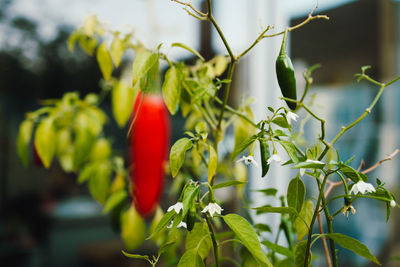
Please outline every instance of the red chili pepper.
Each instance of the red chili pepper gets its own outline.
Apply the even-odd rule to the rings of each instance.
[[[143,216],[151,214],[155,209],[162,192],[165,174],[165,164],[167,160],[169,150],[170,128],[170,118],[161,94],[149,94],[143,93],[138,95],[134,107],[134,111],[132,123],[130,130],[130,153],[131,169],[130,176],[133,188],[133,198],[136,209]]]

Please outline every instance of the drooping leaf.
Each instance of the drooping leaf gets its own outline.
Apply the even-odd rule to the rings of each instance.
[[[184,162],[185,158],[186,151],[192,148],[193,145],[191,140],[187,138],[182,138],[178,140],[177,140],[171,148],[170,153],[170,158],[169,156],[170,162],[171,173],[174,178],[177,174],[178,174],[179,170],[182,166]]]
[[[258,212],[256,213],[273,213],[288,214],[295,217],[299,214],[298,213],[294,208],[290,207],[276,207],[264,206],[266,207],[262,207],[252,208]]]
[[[166,72],[164,82],[162,88],[162,92],[164,100],[169,111],[173,116],[176,113],[179,102],[181,95],[181,81],[179,71],[175,66],[173,66]]]
[[[199,254],[197,253],[196,249],[192,249],[190,250],[186,250],[185,252],[180,259],[178,265],[176,266],[181,267],[186,267],[190,266],[197,267],[203,267],[205,266],[203,261]]]
[[[210,248],[212,247],[212,241],[211,239],[209,230],[207,226],[206,222],[197,222],[194,226],[194,227],[191,231],[187,233],[186,242],[186,250],[195,249],[202,259],[204,259],[208,256]]]
[[[121,236],[127,249],[129,250],[133,250],[137,248],[144,242],[146,235],[146,226],[144,220],[135,209],[133,205],[131,205],[130,208],[121,215]],[[146,259],[146,256],[140,258]],[[137,255],[133,257],[138,258]],[[127,257],[132,257],[131,255]]]
[[[143,51],[137,52],[133,65],[132,70],[132,87],[134,87],[139,80],[147,74],[147,73],[153,66],[157,61],[158,63],[158,54],[145,50],[146,51]]]
[[[107,201],[106,201],[103,209],[103,213],[107,213],[114,209],[116,207],[128,197],[128,195],[126,191],[125,190],[121,190],[119,191],[114,193],[108,197]]]
[[[170,46],[173,47],[179,47],[184,49],[192,53],[197,56],[197,57],[203,61],[205,61],[205,60],[201,55],[200,53],[193,49],[189,47],[188,46],[181,43],[174,43]]]
[[[110,188],[111,171],[111,167],[109,163],[106,161],[98,164],[95,173],[96,174],[89,178],[89,190],[92,196],[99,202],[103,204],[106,200],[109,194]]]
[[[221,182],[221,183],[215,185],[212,187],[213,189],[214,190],[227,187],[234,186],[238,186],[243,184],[246,182],[235,180],[232,180],[230,181]]]
[[[154,237],[156,235],[168,225],[169,225],[172,220],[173,220],[176,215],[175,211],[174,210],[170,210],[172,211],[167,212],[161,219],[157,225],[154,231],[154,232],[151,233],[149,237],[145,238],[147,239],[150,239]]]
[[[121,251],[123,255],[129,258],[140,259],[149,260],[149,256],[145,255],[134,254],[128,253],[122,250],[123,251]]]
[[[54,122],[53,118],[47,117],[41,122],[39,124],[36,130],[34,143],[36,147],[39,156],[43,163],[46,168],[49,168],[56,151],[56,133],[54,127]]]
[[[303,204],[303,205],[299,214],[294,223],[295,229],[296,229],[297,237],[298,240],[302,240],[309,230],[309,226],[311,222],[314,210],[313,202],[309,200],[306,200]]]
[[[112,44],[111,45],[111,57],[116,67],[118,67],[120,64],[125,48],[124,42],[120,39],[118,35],[116,35],[113,40]]]
[[[219,55],[215,57],[215,68],[214,66],[215,75],[218,76],[222,75],[226,69],[228,65],[228,61],[226,57]]]
[[[294,249],[294,255],[295,267],[304,267],[305,257],[306,254],[307,240],[303,240],[299,242],[298,242]],[[308,266],[312,265],[311,264],[311,254],[312,256],[311,250],[309,254]]]
[[[111,56],[108,50],[106,41],[105,43],[104,41],[97,49],[96,57],[102,73],[105,80],[109,80],[111,77],[113,67],[112,62]]]
[[[112,105],[112,109],[115,119],[120,127],[123,127],[129,119],[133,109],[134,99],[136,94],[135,90],[123,81],[118,81],[115,85],[112,90],[111,95]]]
[[[217,153],[212,145],[209,145],[209,151],[208,170],[208,182],[211,184],[213,184],[213,179],[217,169],[218,162],[218,158]]]
[[[287,191],[287,198],[288,206],[293,208],[299,213],[302,207],[305,196],[305,186],[302,180],[298,177],[291,179]]]
[[[380,263],[373,254],[369,251],[368,247],[363,244],[356,239],[353,238],[339,233],[330,233],[332,234],[327,234],[328,237],[332,239],[338,244],[344,248],[345,248],[352,251],[358,255],[363,257],[379,265],[380,265]]]
[[[17,150],[18,154],[22,161],[25,166],[28,166],[30,156],[29,153],[29,144],[31,139],[33,127],[33,122],[29,120],[25,120],[20,124],[19,131],[17,139]]]
[[[252,136],[245,140],[240,144],[236,147],[232,153],[231,158],[232,159],[236,158],[237,156],[254,142],[257,140],[257,136],[255,135]]]
[[[245,246],[257,261],[264,266],[272,266],[272,265],[266,256],[263,252],[259,241],[257,235],[252,226],[247,220],[237,214],[230,213],[222,217],[225,222],[236,235],[244,246]]]
[[[291,142],[283,140],[279,140],[281,141],[278,141],[286,151],[288,155],[295,165],[296,164],[299,162],[299,158],[297,154],[296,147]]]
[[[261,243],[271,250],[282,255],[289,257],[293,257],[293,252],[289,249],[285,247],[279,245],[271,242],[267,240],[265,240],[261,242]]]

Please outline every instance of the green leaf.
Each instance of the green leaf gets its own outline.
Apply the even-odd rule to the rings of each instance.
[[[309,230],[309,226],[311,222],[314,210],[313,202],[309,200],[306,200],[303,204],[303,205],[299,214],[294,223],[295,229],[296,229],[297,237],[298,240],[302,240]]]
[[[294,249],[294,253],[295,267],[304,267],[305,257],[306,254],[307,240],[303,240],[298,243],[297,244]],[[311,256],[312,254],[310,249],[309,257],[308,266],[311,266]]]
[[[117,123],[119,127],[123,127],[129,119],[133,109],[134,99],[136,93],[134,89],[124,82],[119,80],[114,86],[111,93],[112,107],[113,114]]]
[[[279,245],[271,242],[267,240],[265,240],[261,242],[261,243],[271,250],[282,255],[289,257],[293,257],[293,252],[289,249],[285,247]]]
[[[236,147],[235,148],[233,152],[232,151],[231,159],[233,159],[235,158],[243,151],[254,142],[257,140],[257,135],[254,135],[245,140]]]
[[[351,179],[355,183],[359,181],[360,179],[364,181],[367,181],[368,179],[366,175],[356,171],[356,170],[349,166],[344,166],[340,168],[340,170],[346,177],[347,178]]]
[[[279,140],[281,141],[278,141],[286,151],[288,155],[293,162],[295,164],[299,163],[299,159],[297,153],[296,148],[294,144],[288,141],[283,140]]]
[[[199,222],[194,225],[194,227],[191,231],[187,233],[186,242],[186,250],[195,249],[202,259],[204,259],[208,256],[210,248],[212,247],[212,242],[207,224],[208,223],[204,222],[199,223]]]
[[[153,233],[148,237],[145,239],[150,239],[154,237],[156,235],[168,225],[169,225],[172,220],[173,220],[176,215],[176,213],[174,210],[170,210],[172,211],[167,212],[161,219],[157,225]]]
[[[313,160],[305,160],[307,161],[296,163],[298,164],[294,165],[294,168],[304,168],[319,169],[323,169],[325,165],[325,163]]]
[[[325,234],[331,239],[332,239],[338,244],[344,248],[345,248],[352,251],[358,255],[363,257],[379,265],[380,265],[380,263],[376,258],[374,255],[372,255],[367,246],[366,246],[357,240],[351,237],[338,233],[332,233],[330,234]]]
[[[121,236],[127,249],[132,250],[136,249],[144,242],[146,234],[146,225],[144,220],[135,209],[133,205],[131,205],[130,208],[121,215]],[[143,259],[147,259],[144,256]]]
[[[302,180],[298,177],[291,179],[287,191],[287,198],[288,206],[294,208],[298,213],[301,210],[305,196],[305,186]]]
[[[185,158],[186,151],[192,148],[193,145],[191,140],[187,138],[182,138],[178,140],[177,140],[171,148],[170,153],[169,161],[172,176],[175,177],[178,173],[184,162]]]
[[[174,43],[170,46],[173,47],[179,47],[184,49],[192,53],[197,56],[197,57],[203,61],[205,61],[205,60],[201,55],[200,53],[193,49],[189,47],[188,46],[181,43]]]
[[[98,138],[95,142],[92,148],[90,158],[91,161],[96,161],[107,160],[111,154],[111,145],[109,141],[106,138],[102,137],[103,138]]]
[[[29,144],[31,139],[33,128],[33,122],[29,120],[25,120],[20,124],[19,131],[17,139],[17,150],[18,154],[22,161],[25,166],[28,166],[30,156],[29,153]]]
[[[164,100],[169,111],[173,116],[176,113],[180,98],[181,94],[181,82],[179,70],[174,66],[173,66],[166,72],[165,77],[165,79],[162,88],[162,92]]]
[[[89,128],[84,128],[82,129],[77,129],[75,132],[74,150],[73,159],[73,163],[74,169],[77,169],[81,167],[84,162],[88,159],[95,140],[95,138],[91,132]]]
[[[219,55],[215,57],[215,65],[214,69],[216,77],[217,76],[219,76],[223,74],[227,67],[229,62],[228,61],[226,57]]]
[[[217,153],[211,144],[210,146],[209,144],[209,151],[208,170],[208,181],[211,185],[213,183],[213,179],[217,169],[218,162],[218,158]]]
[[[225,222],[236,235],[242,243],[259,263],[264,266],[272,266],[272,265],[266,256],[262,251],[257,235],[252,226],[247,220],[240,216],[236,214],[231,213],[223,216]]]
[[[183,202],[182,200],[183,208],[181,212],[180,212],[174,220],[173,225],[172,227],[176,227],[186,216],[188,212],[191,205],[195,199],[198,194],[200,189],[199,186],[192,184],[188,184],[190,185],[186,186],[185,190],[183,193]]]
[[[129,196],[125,190],[121,190],[114,193],[109,197],[108,198],[105,204],[103,209],[103,213],[107,213],[114,209],[116,207]]]
[[[272,120],[272,124],[273,123],[281,127],[282,128],[288,128],[291,126],[288,123],[286,118],[281,116],[275,118]]]
[[[168,249],[169,249],[178,241],[175,239],[174,239],[167,241],[167,242],[160,246],[158,253],[158,255],[162,255],[164,253],[168,251]]]
[[[107,43],[105,42],[104,42],[98,47],[96,55],[99,66],[105,80],[109,80],[111,77],[113,66],[111,57],[107,47]]]
[[[215,185],[211,188],[214,190],[227,187],[234,186],[242,185],[243,184],[247,182],[245,182],[236,180],[232,180],[230,181],[226,181]]]
[[[256,192],[260,192],[265,194],[267,196],[275,196],[278,191],[277,189],[273,188],[266,188],[268,189],[264,189],[256,190]]]
[[[90,15],[92,16],[88,16],[85,20],[83,26],[84,33],[89,36],[92,37],[94,36],[95,28],[97,24],[97,17],[94,15]]]
[[[125,49],[125,45],[124,44],[118,36],[119,35],[116,35],[113,40],[111,47],[111,57],[116,67],[118,67],[119,66]]]
[[[123,251],[121,251],[123,255],[129,258],[140,259],[144,259],[148,261],[149,261],[149,257],[146,255],[131,254],[126,252],[122,250]]]
[[[272,231],[270,227],[268,226],[270,225],[259,223],[257,224],[255,224],[254,227],[257,231],[262,232],[268,232],[272,233]]]
[[[53,123],[53,119],[51,117],[47,117],[39,124],[36,130],[34,143],[36,147],[39,156],[43,163],[46,168],[49,168],[56,151],[56,135]]]
[[[146,51],[143,51],[137,52],[137,54],[134,61],[132,69],[132,86],[134,87],[139,80],[146,75],[149,70],[158,62],[158,54],[145,50]]]
[[[106,161],[101,163],[97,164],[97,167],[95,171],[95,175],[91,176],[89,180],[89,190],[92,196],[99,202],[103,204],[104,204],[109,194],[110,188],[111,171],[111,167],[109,163]]]
[[[186,250],[185,252],[182,256],[177,266],[180,267],[186,267],[190,266],[197,267],[203,267],[205,266],[203,261],[199,254],[197,253],[196,249]]]
[[[257,211],[257,213],[273,213],[288,214],[295,217],[299,214],[298,213],[295,208],[289,207],[273,207],[267,206],[263,207],[251,208]]]
[[[79,173],[79,175],[77,181],[80,184],[88,181],[93,176],[95,176],[97,168],[98,163],[97,162],[93,162],[93,163],[86,164]]]

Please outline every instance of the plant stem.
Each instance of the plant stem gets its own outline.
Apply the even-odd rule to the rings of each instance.
[[[326,174],[323,179],[322,184],[320,182],[317,178],[317,180],[319,191],[319,195],[317,201],[317,202],[314,213],[312,219],[310,223],[309,231],[307,241],[306,251],[304,265],[306,267],[310,266],[309,265],[310,247],[311,243],[312,233],[313,226],[317,217],[318,213],[319,213],[319,209],[321,205],[322,198],[324,197],[324,189],[328,176],[328,174]]]
[[[213,245],[214,255],[215,259],[216,267],[219,267],[220,266],[219,261],[218,244],[216,240],[214,230],[211,223],[210,219],[206,213],[204,213],[204,216],[206,220],[210,233]]]
[[[253,126],[257,128],[259,128],[253,121],[244,114],[231,107],[228,105],[226,105],[225,108],[228,111],[240,117],[245,120]],[[214,100],[218,103],[222,105],[223,103],[224,102],[217,97],[215,97]]]
[[[332,222],[333,218],[331,217],[327,206],[326,201],[324,194],[322,194],[322,203],[327,224],[328,228],[328,233],[333,233],[333,229]],[[336,252],[334,240],[329,238],[329,241],[331,253],[331,257],[333,262],[333,266],[336,267],[338,267]],[[323,187],[322,190],[323,192]]]

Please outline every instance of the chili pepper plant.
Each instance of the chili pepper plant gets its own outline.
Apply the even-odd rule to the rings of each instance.
[[[268,25],[243,52],[235,55],[213,15],[212,1],[208,0],[206,12],[200,11],[188,2],[172,0],[171,5],[183,6],[189,16],[214,26],[226,49],[226,54],[217,56],[207,61],[196,51],[182,43],[173,43],[169,49],[186,49],[198,59],[193,65],[180,62],[166,55],[163,43],[155,49],[146,48],[133,33],[124,33],[109,29],[94,16],[90,16],[69,38],[68,47],[72,52],[77,44],[87,53],[96,57],[103,76],[101,92],[81,96],[76,92],[67,93],[60,99],[45,100],[42,107],[26,114],[26,119],[21,123],[16,147],[25,166],[32,157],[48,169],[56,160],[65,172],[76,173],[78,184],[86,184],[93,198],[104,206],[104,213],[116,216],[126,248],[122,253],[128,257],[146,260],[154,267],[160,260],[172,266],[219,266],[225,263],[237,266],[310,266],[313,259],[312,253],[314,246],[323,246],[326,259],[326,266],[338,266],[337,253],[338,245],[378,264],[378,260],[367,247],[352,237],[335,232],[335,217],[355,213],[354,203],[361,198],[383,202],[387,208],[387,221],[391,210],[398,205],[393,194],[385,187],[384,178],[373,185],[368,173],[381,164],[366,168],[358,167],[352,158],[343,158],[335,146],[339,139],[372,112],[383,92],[400,78],[384,82],[376,80],[367,74],[368,67],[363,66],[356,80],[371,83],[378,88],[375,98],[356,120],[340,129],[332,140],[328,140],[325,130],[326,121],[313,111],[314,107],[308,92],[313,80],[312,73],[318,66],[313,66],[304,71],[305,89],[301,96],[297,96],[293,65],[286,51],[286,36],[295,30],[300,30],[313,20],[328,20],[326,15],[314,15],[315,8],[301,24],[278,30]],[[282,47],[277,57],[274,71],[286,104],[276,109],[265,107],[265,117],[255,122],[250,102],[247,98],[237,108],[228,104],[235,67],[260,42],[268,42],[268,38],[282,38]],[[290,180],[286,195],[280,197],[280,206],[254,206],[243,193],[247,178],[245,165],[255,169],[261,160],[262,175],[258,179],[277,179],[273,177],[264,178],[270,168],[278,168],[277,162],[297,170],[297,175]],[[127,135],[127,153],[119,154],[113,149],[111,139],[104,133],[104,126],[110,119],[99,104],[110,99],[114,119]],[[304,111],[320,124],[318,136],[310,145],[298,144],[295,137],[302,134],[292,129],[292,122],[297,120],[300,109]],[[287,246],[277,242],[278,238],[267,239],[264,233],[271,231],[267,222],[255,224],[249,212],[261,214],[279,213],[282,220],[276,234],[283,233]],[[241,212],[227,211],[226,203],[217,198],[215,192],[235,187]],[[185,127],[179,139],[170,146],[170,115],[179,114],[185,118]],[[139,255],[134,252],[143,242],[153,242],[159,248],[157,255]],[[166,207],[159,203],[167,179],[171,181],[168,197],[172,206]],[[222,154],[219,149],[231,129],[236,143]],[[132,50],[135,56],[130,68],[123,69],[122,59],[127,60]],[[304,179],[311,179],[317,186],[317,193],[305,187]],[[268,196],[278,197],[274,188],[260,190]],[[335,201],[343,202],[341,209],[333,210],[328,204]],[[327,225],[316,230],[314,226],[317,220]],[[330,194],[335,186],[342,189],[339,195]],[[162,78],[160,68],[163,64],[168,67]],[[256,149],[260,150],[260,159],[253,158]]]

